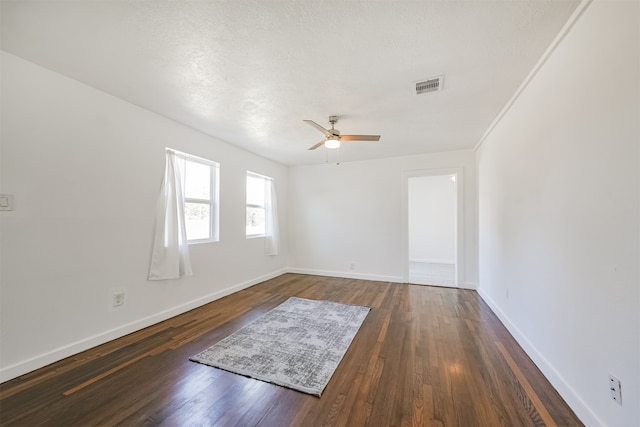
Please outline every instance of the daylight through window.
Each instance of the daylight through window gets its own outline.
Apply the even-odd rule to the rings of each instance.
[[[214,162],[183,153],[176,152],[176,157],[178,161],[183,189],[186,233],[188,242],[193,243],[218,241],[218,191],[219,165]]]
[[[265,235],[265,207],[266,187],[271,178],[250,172],[247,172],[246,191],[246,233],[247,237],[261,237]]]

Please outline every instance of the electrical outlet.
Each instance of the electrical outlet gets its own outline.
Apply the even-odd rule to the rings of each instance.
[[[119,307],[124,305],[125,297],[125,293],[123,292],[113,293],[112,303],[112,307]]]
[[[355,263],[351,263],[350,266],[350,270],[355,270]]]
[[[14,202],[13,201],[13,194],[0,193],[0,211],[12,211],[13,209]]]
[[[609,384],[610,396],[612,400],[613,400],[620,405],[622,405],[621,392],[621,382],[617,378],[612,375],[609,375]]]

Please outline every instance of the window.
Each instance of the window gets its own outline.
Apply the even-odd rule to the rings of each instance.
[[[271,178],[250,172],[247,172],[246,189],[246,237],[263,237],[265,234],[265,211],[266,188]]]
[[[219,215],[218,202],[218,193],[219,167],[217,163],[176,151],[176,159],[178,163],[183,188],[186,234],[188,243],[194,243],[218,241],[218,219]]]

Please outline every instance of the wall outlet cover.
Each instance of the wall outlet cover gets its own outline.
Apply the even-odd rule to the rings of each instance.
[[[613,400],[620,405],[622,405],[621,392],[621,382],[617,378],[612,375],[609,375],[609,386],[610,396],[612,400]]]
[[[0,194],[0,211],[12,211],[14,208],[14,198],[13,194],[1,193]]]

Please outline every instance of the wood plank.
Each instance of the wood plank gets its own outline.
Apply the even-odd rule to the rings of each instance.
[[[544,425],[582,426],[580,421],[535,366],[475,291],[293,274],[285,274],[173,318],[53,364],[0,385],[0,425],[5,426],[48,425],[56,426],[155,425],[367,426]],[[291,296],[364,305],[372,309],[324,392],[320,398],[191,362],[190,357],[255,319]]]
[[[527,397],[530,399],[545,425],[548,427],[558,427],[554,420],[548,412],[545,406],[541,401],[531,386],[522,372],[501,342],[496,342],[496,345],[502,354],[518,380],[520,384],[526,393]]]

